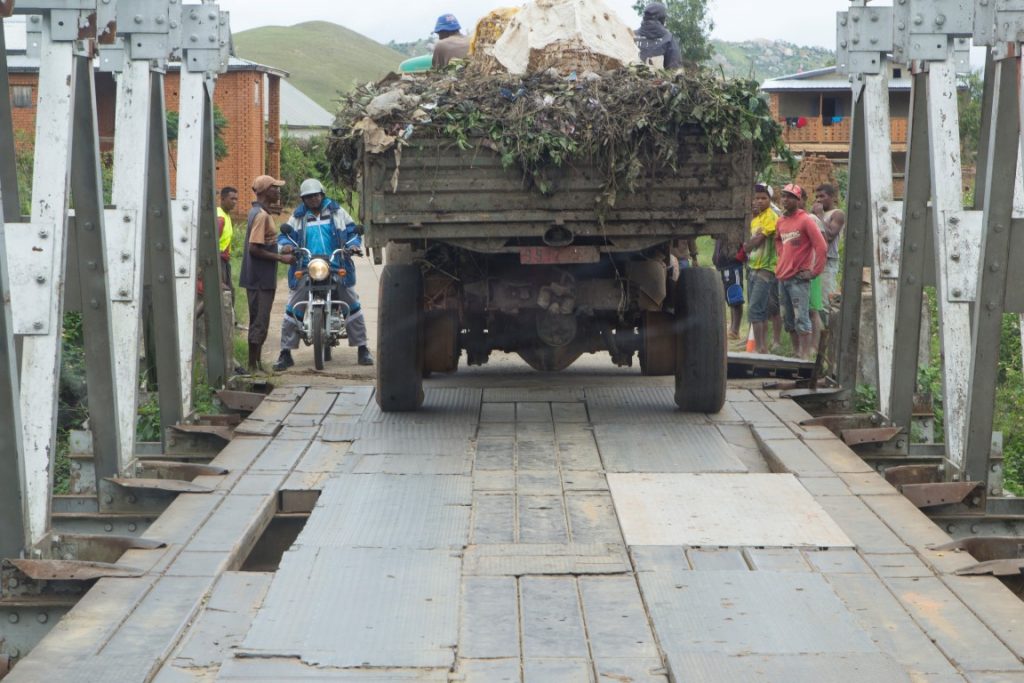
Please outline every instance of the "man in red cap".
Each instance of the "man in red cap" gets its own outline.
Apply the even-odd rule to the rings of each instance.
[[[439,39],[435,46],[433,53],[432,65],[434,69],[443,69],[453,59],[461,59],[467,57],[470,46],[470,37],[461,34],[461,26],[454,14],[445,14],[438,17],[433,33],[437,34]]]
[[[246,241],[247,247],[244,252],[239,282],[247,291],[249,314],[248,351],[248,367],[251,372],[262,369],[261,362],[262,347],[269,331],[270,317],[277,286],[277,263],[290,264],[293,258],[291,254],[279,254],[277,250],[278,229],[270,213],[270,207],[278,205],[280,201],[280,188],[286,183],[267,175],[261,175],[254,180],[252,188],[256,198],[248,215]]]
[[[803,208],[803,190],[797,184],[790,184],[783,187],[781,200],[784,213],[778,220],[776,227],[776,248],[777,254],[776,277],[779,282],[781,304],[785,328],[790,333],[797,358],[809,361],[812,351],[812,326],[810,316],[810,281],[822,273],[826,264],[827,245],[816,223]]]

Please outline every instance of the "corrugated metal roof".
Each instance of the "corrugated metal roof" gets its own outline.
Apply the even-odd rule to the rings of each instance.
[[[329,129],[333,123],[334,116],[313,100],[287,81],[282,81],[280,88],[280,119],[282,127],[291,128],[320,128]]]
[[[787,75],[764,81],[760,88],[766,92],[821,91],[850,90],[851,86],[848,78],[840,77],[835,66],[829,66]],[[890,80],[889,87],[890,91],[910,91],[912,82],[909,78],[895,78]],[[836,75],[832,78],[819,78],[830,74]]]

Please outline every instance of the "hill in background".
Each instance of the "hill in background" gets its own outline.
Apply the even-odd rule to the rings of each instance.
[[[396,69],[406,56],[359,34],[331,22],[313,21],[286,27],[262,27],[234,34],[233,38],[236,54],[240,57],[285,70],[290,73],[289,82],[329,111],[334,112],[337,93],[350,90],[356,83],[377,80]]]
[[[784,41],[768,40],[759,40],[736,42],[713,40],[714,52],[712,62],[721,67],[727,76],[740,78],[753,77],[759,81],[836,64],[833,51],[824,48],[799,46]]]

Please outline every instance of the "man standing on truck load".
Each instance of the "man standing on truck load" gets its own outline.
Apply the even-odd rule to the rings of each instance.
[[[350,306],[345,322],[350,346],[357,346],[357,363],[369,367],[374,361],[368,346],[365,320],[355,288],[356,276],[351,254],[361,254],[362,239],[355,221],[337,202],[327,197],[320,181],[309,177],[300,186],[301,203],[287,222],[282,225],[278,245],[283,253],[289,254],[299,247],[309,248],[314,254],[331,253],[338,249],[346,249],[345,253],[334,258],[331,266],[336,269],[343,267],[346,272],[340,287],[332,296]],[[308,289],[300,285],[295,272],[301,264],[296,260],[288,274],[290,295],[282,322],[280,355],[272,367],[277,373],[295,365],[290,351],[298,348],[302,329],[302,309],[295,306],[308,298]]]
[[[456,17],[452,14],[445,14],[438,17],[433,32],[437,34],[439,39],[434,48],[432,65],[433,69],[443,69],[453,59],[462,59],[468,55],[470,44],[470,38],[460,33],[461,27]]]
[[[803,208],[803,190],[797,184],[787,184],[782,192],[782,206],[784,213],[777,221],[775,242],[777,253],[776,277],[779,281],[781,304],[786,330],[790,333],[797,358],[810,360],[812,331],[809,309],[810,281],[825,269],[827,245],[816,223]]]
[[[773,193],[771,187],[765,184],[755,184],[752,206],[753,219],[750,224],[751,236],[743,246],[749,271],[747,292],[748,302],[748,316],[754,335],[756,353],[767,354],[767,321],[772,320],[774,324],[775,345],[779,343],[780,330],[778,292],[778,285],[775,274],[777,259],[775,236],[778,217],[772,205]]]
[[[640,56],[641,61],[653,67],[667,69],[676,69],[682,67],[681,51],[676,39],[668,30],[665,25],[667,18],[667,10],[665,5],[659,2],[651,2],[645,7],[642,22],[634,37]]]
[[[277,250],[278,230],[268,208],[280,202],[280,188],[286,183],[267,175],[261,175],[254,180],[252,188],[257,198],[248,214],[246,240],[247,247],[244,252],[240,278],[240,286],[246,288],[249,308],[248,367],[250,372],[262,370],[261,361],[262,348],[268,334],[270,317],[277,285],[277,263],[291,264],[293,257],[289,254],[279,254]]]

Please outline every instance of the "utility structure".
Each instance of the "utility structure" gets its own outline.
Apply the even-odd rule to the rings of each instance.
[[[211,385],[223,386],[230,358],[221,333],[220,270],[217,266],[212,97],[216,74],[226,69],[230,38],[228,17],[216,4],[182,5],[178,0],[3,0],[0,16],[28,15],[28,51],[41,61],[29,216],[22,216],[18,190],[5,49],[0,65],[0,190],[3,200],[0,247],[0,358],[0,556],[46,556],[55,453],[63,313],[70,310],[81,311],[85,346],[91,440],[97,479],[95,507],[101,511],[135,500],[130,480],[136,455],[135,431],[143,321],[147,319],[157,379],[163,432],[190,415],[197,273],[202,266],[207,324],[207,367]],[[111,206],[104,203],[94,79],[96,69],[115,72],[118,89]],[[163,79],[170,58],[182,63],[176,199],[171,200]]]
[[[993,451],[993,425],[1001,326],[1004,313],[1024,313],[1023,282],[1007,265],[1024,257],[1024,231],[1020,166],[1022,94],[1019,72],[1024,26],[1024,1],[901,0],[890,7],[872,7],[863,0],[854,0],[849,10],[838,15],[837,60],[840,70],[849,75],[855,104],[851,145],[846,250],[836,378],[843,392],[851,392],[856,381],[863,268],[870,267],[875,310],[880,408],[893,429],[881,432],[872,453],[893,466],[886,475],[920,506],[937,512],[966,508],[987,519],[1014,513],[1015,502],[1001,497],[1001,454]],[[944,449],[911,443],[924,293],[929,284],[935,287],[943,366]],[[964,207],[959,127],[958,74],[968,71],[970,41],[987,49],[981,136],[974,206]],[[910,68],[913,75],[905,199],[893,200],[887,83],[889,60]]]

